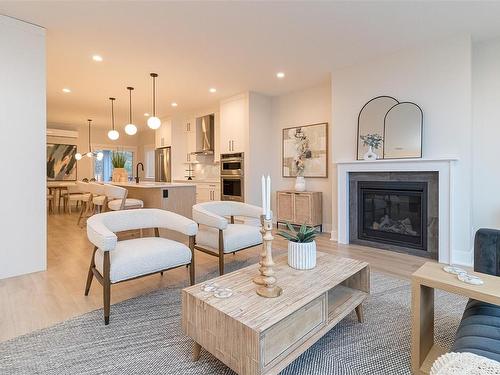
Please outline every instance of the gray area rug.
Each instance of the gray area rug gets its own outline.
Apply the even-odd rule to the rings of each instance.
[[[182,333],[180,311],[180,286],[160,290],[113,305],[110,325],[103,326],[102,310],[97,310],[42,330],[0,343],[0,374],[176,374],[235,374],[231,370],[203,349],[199,362],[191,361],[192,341]],[[409,282],[372,272],[372,293],[365,305],[365,323],[358,324],[354,312],[347,317],[281,373],[285,375],[298,374],[410,374],[410,309],[411,295]],[[436,340],[446,347],[450,346],[466,302],[464,298],[438,291],[436,298]],[[95,282],[92,293],[102,293],[99,285]],[[231,266],[240,266],[235,261]]]

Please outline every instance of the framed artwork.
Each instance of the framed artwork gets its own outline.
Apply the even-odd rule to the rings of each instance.
[[[328,122],[288,128],[283,129],[282,138],[282,177],[294,177],[301,176],[309,178],[328,178]]]
[[[46,155],[47,161],[46,160],[47,170],[47,181],[74,181],[77,177],[77,165],[75,155],[77,151],[77,145],[47,143]]]

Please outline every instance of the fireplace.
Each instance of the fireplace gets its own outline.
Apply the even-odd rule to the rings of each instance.
[[[349,243],[357,244],[436,259],[438,258],[439,229],[439,188],[438,173],[433,171],[405,172],[349,172]]]
[[[420,250],[427,251],[427,183],[423,182],[381,181],[359,181],[358,186],[358,238],[364,240],[407,247]]]

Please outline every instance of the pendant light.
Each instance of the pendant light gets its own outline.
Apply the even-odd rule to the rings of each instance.
[[[152,89],[153,93],[152,98],[152,116],[148,118],[147,123],[148,127],[154,130],[158,129],[161,125],[161,120],[157,117],[156,116],[156,79],[159,75],[156,73],[149,73],[152,78]]]
[[[125,127],[125,133],[129,135],[134,135],[137,133],[137,129],[136,125],[133,124],[132,119],[132,91],[135,88],[131,87],[127,87],[127,90],[129,90],[129,122]]]
[[[89,158],[93,158],[95,157],[99,161],[103,159],[104,154],[101,152],[92,152],[91,147],[91,125],[92,119],[88,119],[88,150],[89,150],[85,155]],[[81,160],[83,156],[81,153],[77,153],[76,155],[75,153],[75,159],[77,160]]]
[[[108,133],[108,138],[113,141],[118,139],[120,134],[119,133],[116,129],[115,131],[114,114],[114,102],[115,98],[111,97],[109,99],[111,102],[111,113],[112,131],[111,129]]]

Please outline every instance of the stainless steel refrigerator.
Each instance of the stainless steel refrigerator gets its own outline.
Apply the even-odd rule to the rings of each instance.
[[[155,154],[155,181],[162,182],[171,182],[171,147],[165,147],[156,149]]]

